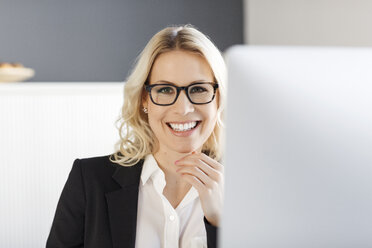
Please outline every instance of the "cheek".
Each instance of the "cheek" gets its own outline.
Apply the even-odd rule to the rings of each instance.
[[[212,103],[209,107],[209,111],[208,112],[210,116],[210,119],[216,120],[217,118],[218,106],[217,101],[214,101],[213,104]]]
[[[203,111],[205,120],[207,120],[208,126],[214,126],[217,120],[217,106],[218,105],[214,104],[210,106]]]
[[[162,122],[165,112],[160,110],[156,108],[153,108],[149,107],[149,111],[148,118],[150,127],[154,130],[159,130],[157,129],[161,128]]]
[[[152,130],[153,128],[153,130],[156,129],[156,125],[158,121],[157,122],[156,116],[155,116],[152,114],[148,116],[149,124]]]

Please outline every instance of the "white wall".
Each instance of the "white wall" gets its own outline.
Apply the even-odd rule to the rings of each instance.
[[[114,151],[114,146],[119,137],[115,125],[122,103],[123,83],[85,83],[81,84],[73,83],[44,83],[40,84],[27,82],[28,83],[0,83],[0,224],[0,247],[14,248],[23,247],[45,247],[47,237],[49,233],[58,199],[71,169],[74,159],[95,156],[108,155]]]
[[[244,0],[244,26],[245,43],[256,45],[299,45],[344,46],[372,46],[372,1],[368,0]]]

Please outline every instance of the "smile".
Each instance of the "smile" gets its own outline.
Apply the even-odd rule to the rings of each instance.
[[[190,121],[192,122],[180,123],[172,123],[170,122],[166,124],[173,130],[177,132],[183,132],[191,130],[195,128],[201,121]]]

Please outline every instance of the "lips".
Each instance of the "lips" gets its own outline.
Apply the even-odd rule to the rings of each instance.
[[[171,131],[180,132],[186,132],[194,129],[202,122],[200,121],[189,121],[185,122],[169,122],[165,123],[173,130]]]

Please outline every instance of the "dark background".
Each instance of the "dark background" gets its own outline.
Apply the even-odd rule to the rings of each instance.
[[[0,62],[19,62],[35,70],[36,74],[30,81],[46,82],[57,81],[71,82],[75,81],[124,81],[134,63],[135,59],[152,36],[161,29],[169,25],[190,23],[209,36],[221,51],[234,44],[243,44],[243,19],[242,0],[106,0],[0,0],[0,21],[1,25],[0,40]]]

